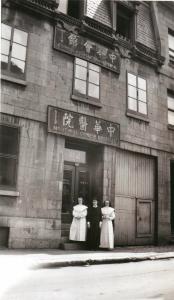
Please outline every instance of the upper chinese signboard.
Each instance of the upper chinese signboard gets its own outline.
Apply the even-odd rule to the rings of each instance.
[[[117,52],[114,51],[103,46],[93,42],[74,33],[63,30],[55,26],[54,47],[56,49],[65,52],[72,55],[83,59],[111,70],[117,73],[120,73],[120,58]]]
[[[120,128],[119,124],[108,121],[98,118],[91,116],[62,109],[56,107],[48,106],[48,132],[55,133],[67,136],[91,141],[99,143],[112,145],[117,146],[119,145],[120,135]]]

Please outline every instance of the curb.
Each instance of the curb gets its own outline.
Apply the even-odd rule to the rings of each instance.
[[[90,259],[67,261],[57,261],[53,262],[41,263],[34,267],[35,269],[44,268],[42,269],[53,268],[65,267],[76,266],[88,266],[93,265],[112,264],[128,263],[133,262],[149,261],[160,260],[166,260],[174,258],[174,254],[170,256],[155,256],[135,257],[118,258],[94,259]]]

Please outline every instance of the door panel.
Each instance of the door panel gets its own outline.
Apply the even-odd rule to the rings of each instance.
[[[64,170],[63,186],[62,203],[62,211],[63,213],[67,213],[72,211],[73,202],[74,198],[74,191],[75,173],[75,167],[73,166],[69,166],[65,165]]]
[[[137,237],[143,237],[152,236],[152,201],[150,200],[145,200],[137,199]]]
[[[79,166],[79,164],[75,164],[73,165],[69,164],[65,164],[64,167],[63,189],[62,198],[62,234],[65,235],[65,230],[66,232],[66,236],[68,236],[69,232],[69,228],[68,224],[70,224],[72,220],[72,212],[73,206],[77,204],[77,200],[78,196],[82,196],[84,200],[84,204],[88,205],[89,197],[89,174],[87,166]]]
[[[76,183],[77,189],[77,198],[79,194],[81,196],[82,196],[84,200],[84,204],[88,206],[89,204],[89,173],[87,169],[88,168],[82,167],[78,167],[77,172],[77,185]]]

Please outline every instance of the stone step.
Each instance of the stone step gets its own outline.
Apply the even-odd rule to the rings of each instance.
[[[87,248],[86,243],[70,242],[64,242],[60,244],[60,249],[65,250],[86,250]]]

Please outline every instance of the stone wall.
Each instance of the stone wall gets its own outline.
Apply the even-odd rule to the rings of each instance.
[[[17,191],[19,191],[19,197],[8,196],[10,197],[0,196],[1,215],[0,220],[0,226],[5,226],[10,227],[10,232],[9,247],[14,248],[17,246],[21,248],[44,247],[53,248],[60,243],[61,227],[61,208],[62,192],[63,170],[64,160],[63,156],[64,148],[64,138],[55,136],[51,134],[47,134],[47,129],[45,124],[34,121],[19,119],[20,135],[19,158],[18,164],[17,187]]]

